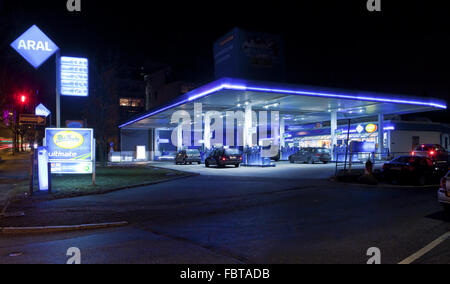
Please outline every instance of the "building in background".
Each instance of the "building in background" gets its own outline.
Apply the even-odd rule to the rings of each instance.
[[[215,79],[226,77],[247,79],[250,80],[260,80],[276,82],[284,82],[286,79],[284,42],[281,36],[266,33],[246,31],[238,28],[235,28],[215,42],[213,47],[215,70]]]

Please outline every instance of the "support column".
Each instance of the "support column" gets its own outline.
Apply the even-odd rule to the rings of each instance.
[[[280,148],[283,147],[285,147],[285,137],[284,139],[285,131],[285,120],[283,116],[281,114],[280,117],[280,129],[279,133],[280,137]]]
[[[152,128],[148,130],[148,139],[147,143],[146,150],[148,153],[148,158],[151,162],[153,159],[153,155],[154,151],[153,151],[155,143],[154,138],[154,129]]]
[[[378,152],[380,155],[380,159],[381,157],[381,155],[384,151],[384,116],[383,114],[379,114],[378,117]]]
[[[60,86],[59,88],[60,82],[60,66],[61,60],[60,51],[58,48],[58,51],[56,53],[56,126],[57,128],[61,128],[61,113],[60,108],[61,110]]]
[[[177,128],[177,150],[180,151],[182,150],[183,146],[183,123],[179,123],[178,127]]]
[[[244,146],[251,147],[253,146],[253,134],[251,131],[253,126],[252,115],[252,107],[250,104],[245,107],[245,113],[244,132],[243,134],[244,138]]]
[[[159,130],[157,129],[155,129],[155,136],[154,141],[155,147],[154,152],[155,150],[153,157],[154,160],[156,160],[157,153],[159,152]]]
[[[211,119],[209,115],[205,115],[204,122],[204,131],[203,136],[204,148],[207,149],[211,149]]]
[[[337,143],[336,130],[337,132],[337,111],[335,110],[334,109],[331,113],[331,140],[330,138],[331,146],[332,157],[334,158],[335,156],[335,151],[334,153],[335,146]]]
[[[279,133],[280,137],[279,154],[279,158],[281,161],[284,157],[283,158],[283,153],[282,148],[285,147],[285,137],[284,139],[285,131],[285,120],[283,116],[283,115],[280,114],[280,129]]]

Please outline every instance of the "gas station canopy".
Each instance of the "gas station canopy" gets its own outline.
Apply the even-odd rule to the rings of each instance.
[[[246,104],[251,104],[254,111],[279,111],[286,121],[286,125],[293,125],[329,121],[331,112],[337,112],[337,119],[352,119],[371,116],[376,116],[380,114],[388,115],[416,113],[447,109],[446,101],[430,98],[423,98],[392,94],[367,92],[300,85],[262,82],[228,78],[222,78],[178,97],[177,99],[163,106],[151,110],[119,126],[122,129],[151,129],[164,128],[169,129],[175,127],[170,121],[173,113],[180,110],[187,111],[193,113],[195,103],[202,103],[202,112],[215,111],[222,112],[243,110]]]

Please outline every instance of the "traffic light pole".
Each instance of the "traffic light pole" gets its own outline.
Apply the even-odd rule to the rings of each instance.
[[[60,84],[60,66],[61,58],[60,51],[58,48],[58,50],[56,53],[56,126],[57,128],[61,128],[60,105],[61,103],[60,96],[60,92],[59,88]]]

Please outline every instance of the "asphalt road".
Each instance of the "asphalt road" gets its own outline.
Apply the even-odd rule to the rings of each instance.
[[[130,226],[122,228],[50,235],[0,237],[0,263],[63,263],[67,260],[66,251],[69,247],[77,247],[81,249],[83,263],[366,263],[369,257],[365,254],[370,247],[380,248],[382,263],[398,263],[426,246],[435,239],[450,231],[450,217],[444,214],[436,200],[436,188],[422,188],[351,185],[331,182],[322,178],[332,170],[329,165],[296,165],[286,167],[285,172],[264,170],[218,169],[201,170],[202,175],[151,186],[115,192],[108,194],[42,202],[27,202],[13,205],[9,211],[22,210],[27,214],[25,218],[4,219],[1,226],[18,226],[75,224],[114,221],[130,221]],[[418,259],[413,263],[450,263],[449,238]]]

